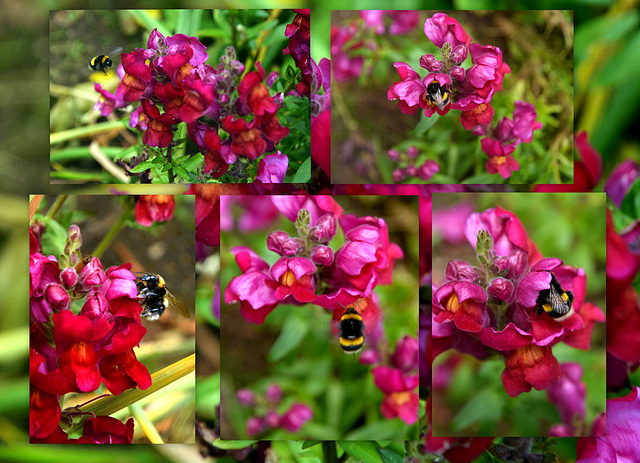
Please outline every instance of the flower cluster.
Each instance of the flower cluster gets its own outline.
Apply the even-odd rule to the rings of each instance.
[[[102,94],[96,108],[105,116],[115,109],[136,102],[141,103],[130,118],[130,125],[144,131],[143,143],[151,147],[167,148],[173,145],[176,125],[182,122],[186,123],[188,136],[204,154],[204,174],[218,179],[233,165],[244,160],[249,163],[268,152],[273,152],[277,143],[289,134],[289,129],[279,124],[278,113],[284,97],[281,93],[271,94],[269,87],[276,79],[271,77],[265,81],[265,72],[258,61],[255,70],[243,75],[246,66],[237,60],[234,48],[228,46],[216,69],[206,63],[209,54],[198,38],[181,34],[165,37],[155,29],[148,38],[147,47],[123,54],[119,73],[121,80],[114,95],[105,91],[96,84],[96,90]],[[303,65],[304,55],[301,50],[308,48],[308,33],[300,24],[296,31],[291,30],[294,47],[291,43],[285,52],[292,53],[298,65]],[[144,154],[131,162],[130,169],[148,159]],[[220,137],[220,129],[227,134]]]
[[[70,440],[64,430],[78,412],[61,410],[60,399],[69,392],[93,392],[103,384],[114,394],[119,394],[128,389],[138,387],[145,389],[151,385],[151,377],[145,366],[138,361],[133,350],[147,331],[140,323],[141,306],[137,301],[137,290],[130,264],[104,269],[99,259],[94,257],[80,258],[81,235],[78,226],[72,225],[69,229],[64,254],[59,261],[53,256],[45,256],[38,252],[37,238],[30,233],[30,416],[30,434],[32,442],[73,442],[77,443],[130,442],[133,432],[133,420],[123,424],[111,417],[94,417],[85,424],[83,438]],[[72,302],[85,298],[78,314],[71,310]]]
[[[530,143],[533,138],[533,131],[542,129],[542,123],[535,120],[537,115],[533,104],[521,101],[516,101],[512,120],[504,116],[496,125],[495,128],[488,128],[487,124],[491,122],[491,118],[487,121],[475,118],[475,110],[463,112],[461,121],[467,130],[473,128],[474,135],[490,135],[480,141],[482,149],[489,157],[485,167],[490,174],[498,173],[504,178],[508,178],[512,172],[519,170],[519,164],[511,155],[520,143]]]
[[[416,161],[418,157],[418,148],[412,145],[405,154],[392,149],[387,152],[390,160],[398,164],[398,167],[393,172],[393,182],[399,182],[411,177],[417,177],[425,181],[430,179],[435,173],[439,172],[439,166],[434,160],[425,160],[418,168],[416,165]]]
[[[305,423],[313,418],[313,412],[309,407],[302,403],[296,402],[289,407],[286,412],[279,414],[276,409],[277,405],[281,402],[283,396],[283,392],[277,384],[273,383],[268,386],[264,397],[260,396],[257,397],[253,392],[247,389],[239,389],[236,395],[239,402],[244,406],[253,408],[256,414],[247,420],[246,425],[246,434],[251,437],[261,434],[270,429],[282,428],[288,432],[296,432],[301,429]]]
[[[380,407],[382,415],[387,419],[392,419],[398,417],[408,425],[415,423],[418,419],[419,397],[415,390],[418,385],[419,378],[418,373],[418,352],[419,348],[417,339],[405,335],[398,343],[394,352],[390,358],[391,366],[376,366],[371,371],[375,384],[385,395]]]
[[[480,213],[472,213],[467,220],[464,229],[467,240],[476,250],[479,266],[458,260],[449,261],[446,268],[446,281],[438,287],[433,287],[433,357],[452,347],[482,359],[496,350],[505,357],[505,369],[502,374],[502,383],[508,394],[514,397],[533,388],[540,390],[548,388],[562,376],[562,370],[552,351],[552,346],[562,341],[575,348],[588,349],[594,322],[604,322],[604,315],[598,307],[585,301],[586,277],[584,270],[565,265],[558,258],[543,258],[518,218],[509,211],[497,207]],[[571,309],[562,314],[549,314],[552,308],[546,302],[552,292],[566,301]]]
[[[487,123],[493,118],[493,109],[490,103],[495,92],[502,90],[504,74],[511,72],[509,66],[503,62],[500,48],[490,45],[471,43],[471,38],[457,20],[443,13],[436,13],[433,17],[425,20],[424,31],[428,39],[440,49],[442,59],[438,59],[432,54],[425,54],[420,59],[419,65],[429,72],[423,79],[408,63],[400,62],[394,63],[401,80],[391,85],[387,95],[389,100],[399,100],[399,109],[406,114],[414,114],[418,108],[424,109],[424,114],[430,118],[435,112],[441,115],[448,113],[450,109],[465,111],[475,110],[476,118]],[[472,64],[467,70],[460,66],[471,55]]]
[[[360,16],[363,20],[365,28],[370,29],[377,34],[384,34],[386,28],[384,23],[385,17],[390,18],[391,22],[388,28],[389,35],[401,35],[409,32],[419,24],[419,15],[418,11],[412,10],[364,10],[360,12]]]
[[[291,24],[286,25],[285,36],[289,38],[289,43],[282,53],[291,55],[302,74],[300,83],[297,84],[296,89],[299,95],[310,96],[310,90],[312,79],[312,67],[310,53],[310,9],[293,9],[296,14]]]
[[[383,219],[342,214],[342,209],[332,197],[322,196],[272,196],[271,200],[276,208],[291,221],[295,222],[297,236],[290,236],[287,232],[277,231],[269,234],[266,241],[268,249],[281,256],[271,267],[253,250],[246,247],[236,247],[231,250],[242,273],[231,280],[224,293],[226,303],[240,303],[241,314],[249,322],[262,323],[268,314],[280,304],[297,304],[312,303],[333,311],[346,307],[361,299],[359,309],[367,329],[374,330],[380,319],[380,309],[372,295],[373,289],[379,284],[391,284],[394,260],[403,256],[401,249],[389,240],[387,226]],[[345,236],[345,243],[335,250],[329,245],[336,233],[339,225]],[[229,210],[223,203],[222,210]]]

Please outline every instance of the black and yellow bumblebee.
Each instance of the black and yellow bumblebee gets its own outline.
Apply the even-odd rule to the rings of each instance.
[[[90,70],[98,71],[102,71],[106,76],[109,69],[113,64],[113,60],[108,56],[110,55],[98,55],[92,58],[88,66]],[[122,48],[118,48],[109,54],[113,55],[118,52],[122,50]]]
[[[433,80],[432,82],[427,85],[426,91],[424,95],[424,99],[429,106],[435,106],[439,109],[442,110],[450,103],[451,99],[450,92],[443,87],[441,87],[437,81]]]
[[[354,354],[360,351],[364,345],[364,331],[365,325],[360,314],[353,308],[347,308],[341,317],[338,325],[339,341],[340,345],[344,352],[348,354],[352,353]]]
[[[145,273],[137,278],[138,299],[139,297],[142,308],[141,317],[151,321],[156,320],[169,308],[176,314],[186,318],[190,318],[189,312],[186,309],[167,288],[164,278],[157,274],[151,273]]]
[[[573,312],[572,304],[574,299],[572,292],[563,290],[561,286],[555,278],[553,273],[549,272],[551,276],[550,289],[541,290],[537,299],[537,313],[540,314],[544,312],[557,321],[561,321],[569,317]]]

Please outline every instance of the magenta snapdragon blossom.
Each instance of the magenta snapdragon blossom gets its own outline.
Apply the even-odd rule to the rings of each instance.
[[[233,278],[225,290],[226,303],[239,302],[241,313],[249,322],[262,323],[267,315],[281,303],[290,304],[312,303],[333,311],[346,307],[359,301],[359,311],[368,330],[374,330],[378,324],[381,314],[379,305],[371,298],[373,289],[379,284],[391,284],[394,261],[403,256],[402,250],[394,243],[390,242],[386,222],[380,218],[343,215],[342,209],[332,197],[299,195],[281,196],[274,195],[269,198],[274,206],[286,217],[295,223],[297,234],[291,235],[284,231],[271,232],[266,238],[267,249],[281,256],[271,267],[251,248],[236,247],[231,250],[242,273]],[[334,248],[330,245],[339,228],[343,231],[346,240],[340,247]]]
[[[421,57],[419,64],[429,72],[423,79],[408,63],[396,62],[394,65],[398,71],[401,80],[391,85],[387,96],[389,100],[398,100],[401,112],[412,114],[420,107],[426,116],[430,117],[436,112],[441,115],[448,113],[450,109],[466,112],[480,108],[476,113],[477,123],[488,124],[494,115],[490,103],[495,92],[502,90],[504,74],[509,73],[511,68],[502,60],[502,52],[498,47],[471,43],[471,38],[457,20],[443,13],[436,13],[433,17],[426,19],[424,26],[424,31],[427,38],[440,49],[442,59],[438,59],[432,54],[426,54]],[[443,99],[444,106],[434,104],[431,94],[440,87],[440,94],[449,96],[448,102]],[[473,64],[467,69],[460,67],[470,53]],[[468,123],[463,117],[462,122],[465,127]],[[429,88],[436,83],[437,87]]]
[[[535,120],[537,115],[535,109],[532,104],[521,101],[516,101],[513,116],[513,120],[505,117],[501,119],[493,130],[490,130],[489,136],[481,140],[481,145],[482,149],[489,157],[486,166],[487,171],[491,174],[497,173],[506,178],[519,169],[519,164],[511,155],[520,143],[528,143],[532,141],[534,130],[538,130],[542,128],[542,123]]]
[[[206,63],[209,56],[204,45],[197,38],[181,34],[166,37],[155,29],[148,36],[147,47],[121,54],[122,62],[118,74],[121,78],[114,96],[95,85],[101,96],[95,108],[104,116],[129,104],[139,104],[130,121],[130,126],[144,131],[142,141],[148,146],[166,148],[175,143],[174,134],[177,124],[186,122],[188,136],[197,145],[204,156],[204,174],[216,178],[222,176],[241,156],[253,161],[265,153],[275,151],[277,143],[289,134],[289,129],[280,124],[277,115],[283,105],[283,95],[272,90],[267,84],[273,85],[273,79],[265,79],[265,72],[258,61],[254,70],[245,74],[245,65],[237,60],[234,48],[228,46],[215,69]],[[308,11],[305,23],[304,11],[296,17],[295,25],[288,29],[290,44],[285,51],[291,54],[302,71],[304,82],[298,84],[300,93],[308,96],[311,71],[308,55],[309,42]],[[119,163],[132,175],[141,175],[130,170],[147,159],[147,150],[142,155],[131,160],[131,164]],[[280,179],[281,175],[263,176],[260,181]],[[219,130],[226,132],[229,136],[220,138]]]
[[[37,244],[30,249],[30,438],[33,443],[54,443],[71,442],[61,427],[68,411],[62,411],[60,405],[62,396],[71,392],[93,392],[103,384],[113,394],[120,394],[130,388],[147,389],[151,384],[151,377],[145,366],[137,360],[134,350],[146,332],[140,321],[141,306],[137,301],[138,292],[130,264],[104,269],[99,258],[87,256],[82,258],[79,251],[82,240],[79,227],[72,225],[69,229],[64,253],[59,259],[39,253]],[[96,417],[86,423],[81,443],[113,442],[118,443],[130,443],[133,432],[133,420],[124,424],[110,417]],[[78,313],[71,311],[71,299],[84,301]],[[97,435],[93,433],[104,424],[107,428]],[[30,230],[31,241],[36,239]]]
[[[467,239],[476,250],[480,266],[458,260],[448,261],[445,276],[446,280],[433,289],[432,308],[433,357],[452,346],[483,359],[492,351],[497,351],[506,358],[502,381],[509,396],[516,396],[533,388],[540,390],[548,388],[562,376],[562,370],[552,351],[552,346],[562,341],[576,348],[588,349],[594,322],[604,322],[604,315],[598,307],[585,301],[586,277],[584,270],[566,265],[558,258],[543,258],[516,215],[499,207],[469,215],[464,228]],[[572,310],[563,317],[554,318],[538,310],[538,300],[543,291],[551,291],[553,277],[563,290],[573,294]]]

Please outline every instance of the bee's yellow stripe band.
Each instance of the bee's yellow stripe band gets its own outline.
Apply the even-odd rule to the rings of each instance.
[[[339,343],[343,346],[352,346],[362,344],[364,343],[364,339],[363,337],[359,337],[352,340],[345,338],[340,338]]]

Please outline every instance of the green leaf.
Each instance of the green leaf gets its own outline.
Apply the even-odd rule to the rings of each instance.
[[[136,165],[135,167],[131,169],[131,172],[136,173],[140,173],[145,171],[153,167],[155,162],[147,160],[149,161],[146,161]]]
[[[401,456],[396,453],[384,448],[380,448],[378,451],[383,463],[403,463],[404,460],[402,456]]]
[[[252,445],[258,441],[252,440],[237,440],[233,441],[231,440],[227,440],[215,439],[212,444],[214,447],[226,450],[242,449]]]
[[[194,172],[197,167],[202,163],[204,158],[203,155],[198,153],[194,155],[188,156],[186,160],[185,161],[180,163],[180,165],[190,172]]]
[[[432,117],[428,117],[423,114],[422,113],[421,118],[414,131],[416,136],[420,137],[435,124],[438,120],[438,116],[432,115]]]
[[[467,184],[490,184],[503,183],[503,178],[499,175],[495,174],[484,173],[472,176],[465,179],[460,183]]]
[[[292,180],[293,183],[308,183],[311,178],[311,157],[308,157],[299,168],[294,176]]]
[[[487,388],[482,390],[477,393],[461,408],[453,419],[452,424],[452,428],[455,432],[459,432],[477,423],[496,423],[501,418],[504,401],[494,389]]]
[[[349,455],[356,460],[365,463],[381,463],[382,461],[380,456],[378,453],[378,446],[371,442],[361,441],[337,441],[337,444]]]
[[[318,444],[322,442],[321,441],[317,441],[309,440],[303,442],[302,449],[304,449],[309,448]]]
[[[300,344],[307,332],[308,328],[307,317],[303,317],[303,315],[299,307],[290,310],[289,316],[284,321],[281,332],[279,336],[274,343],[269,353],[268,357],[271,362],[276,362],[284,357],[288,353]]]
[[[620,209],[627,215],[633,218],[640,218],[640,178],[636,178],[629,189],[622,202]]]

